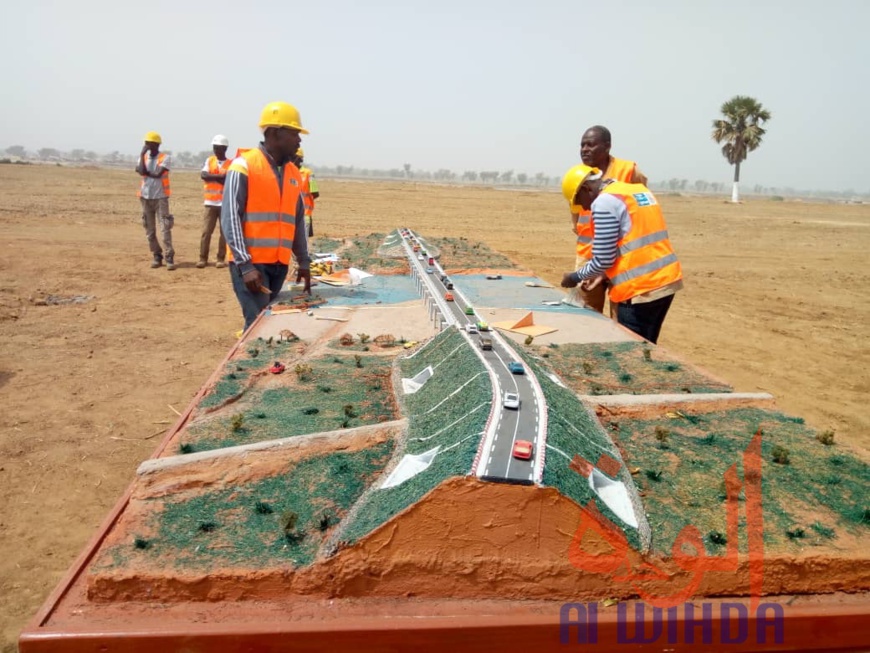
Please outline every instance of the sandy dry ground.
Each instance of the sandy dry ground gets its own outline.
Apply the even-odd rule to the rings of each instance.
[[[173,174],[178,271],[151,270],[134,191],[137,177],[131,172],[0,165],[0,216],[4,245],[0,254],[0,517],[0,651],[12,651],[18,633],[86,543],[143,460],[231,346],[242,321],[225,270],[195,270],[201,212],[199,181],[193,173]],[[675,247],[684,264],[687,283],[664,327],[662,344],[732,383],[737,390],[773,392],[784,410],[805,416],[813,426],[835,429],[839,441],[870,449],[870,416],[865,397],[870,388],[870,272],[865,268],[870,241],[870,207],[758,201],[735,207],[713,199],[661,197]],[[559,194],[405,184],[378,184],[325,181],[315,223],[318,234],[336,237],[408,226],[428,236],[449,235],[480,239],[553,283],[574,262],[569,221]],[[48,295],[95,297],[83,304],[38,305]]]

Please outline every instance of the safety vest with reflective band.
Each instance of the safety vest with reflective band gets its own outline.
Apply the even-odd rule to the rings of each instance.
[[[310,168],[302,167],[300,171],[303,183],[302,187],[303,199],[306,218],[312,215],[314,207],[314,199],[311,193],[310,183],[312,172]]]
[[[221,203],[223,196],[223,191],[224,185],[218,182],[204,182],[204,201],[207,202]],[[218,160],[216,156],[212,155],[207,161],[207,166],[208,174],[214,175],[219,174],[225,174],[233,161],[227,158],[222,162]]]
[[[630,232],[622,235],[617,244],[618,250],[616,262],[605,272],[611,284],[609,295],[612,302],[623,302],[641,294],[664,287],[682,278],[681,266],[672,248],[663,215],[655,197],[645,185],[615,182],[603,188],[600,195],[609,194],[616,197],[625,204],[631,220]]]
[[[150,151],[145,153],[143,160],[145,169],[155,173],[158,168],[162,167],[167,155],[164,153],[158,153],[156,160],[156,165],[153,171],[149,169],[149,164],[152,159]],[[169,171],[167,170],[161,177],[164,193],[167,198],[171,196],[169,176]],[[141,197],[142,191],[148,178],[142,177],[140,188],[137,192],[137,197]]]
[[[578,212],[578,217],[576,230],[577,236],[577,256],[587,260],[592,259],[592,244],[594,237],[594,226],[592,222],[592,213],[577,206]],[[632,182],[636,166],[636,162],[611,157],[611,161],[603,177],[607,179],[614,179],[618,181],[630,183]]]
[[[283,186],[279,188],[277,177],[270,162],[258,147],[242,153],[241,157],[234,160],[229,169],[246,175],[248,180],[247,201],[242,226],[245,246],[253,264],[269,264],[278,262],[289,265],[292,257],[292,250],[295,234],[296,210],[302,187],[301,175],[295,165],[288,163],[283,167]]]

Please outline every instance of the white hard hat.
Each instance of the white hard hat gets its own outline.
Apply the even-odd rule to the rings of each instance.
[[[227,137],[219,134],[214,137],[211,144],[214,146],[216,145],[221,146],[229,146],[229,142]]]

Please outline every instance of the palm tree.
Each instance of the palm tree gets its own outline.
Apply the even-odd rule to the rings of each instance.
[[[724,118],[714,120],[712,138],[718,143],[723,143],[722,152],[731,165],[735,166],[732,194],[732,202],[736,203],[740,200],[738,188],[741,163],[746,159],[748,153],[758,148],[766,131],[763,124],[771,119],[771,114],[754,98],[737,95],[723,104],[721,110]]]

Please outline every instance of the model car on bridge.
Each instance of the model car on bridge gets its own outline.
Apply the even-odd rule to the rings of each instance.
[[[429,267],[426,269],[426,273],[429,274],[433,274],[434,271],[433,268]]]
[[[517,440],[514,444],[512,452],[513,457],[523,460],[530,460],[533,454],[533,443],[525,440]]]
[[[508,368],[511,373],[515,374],[520,375],[524,374],[524,367],[522,363],[515,361],[513,361],[508,364]]]
[[[489,331],[489,327],[487,322],[480,320],[482,321],[478,321],[477,326],[479,331],[483,332],[485,331]]]
[[[473,324],[467,324],[466,326],[466,330],[468,334],[476,334],[478,333],[477,326]]]
[[[509,392],[505,392],[503,400],[503,404],[504,408],[509,409],[518,409],[520,405],[520,399],[518,393]]]
[[[450,292],[446,292],[444,296],[444,299],[451,302],[454,301],[454,297],[452,293]]]
[[[473,307],[469,306],[468,305],[465,309],[465,314],[468,315],[474,315],[474,311]]]

